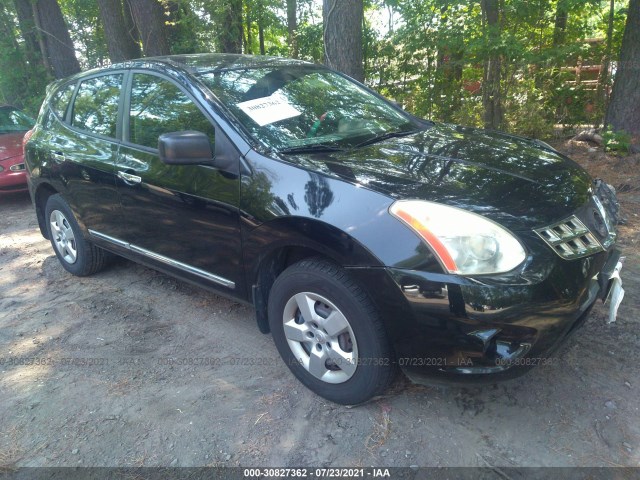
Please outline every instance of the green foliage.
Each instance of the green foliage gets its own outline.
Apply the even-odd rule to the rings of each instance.
[[[465,95],[461,100],[459,108],[453,113],[452,122],[463,125],[481,127],[483,123],[482,117],[483,113],[483,107],[481,97],[469,95]]]
[[[509,131],[524,136],[538,138],[548,138],[552,136],[554,123],[553,120],[553,114],[545,100],[545,95],[544,91],[536,89],[533,80],[524,80],[517,83],[517,87],[510,95],[507,103],[506,114],[506,124]]]
[[[172,54],[188,54],[206,51],[202,46],[197,35],[193,34],[200,28],[200,19],[193,9],[189,2],[183,0],[169,2],[164,6],[167,13],[167,21],[169,40]]]
[[[82,68],[87,69],[108,64],[109,59],[104,32],[99,16],[99,10],[96,0],[58,0],[65,19],[69,28],[69,32],[76,48],[76,55]]]
[[[24,110],[32,116],[36,116],[40,106],[46,85],[49,79],[42,64],[32,64],[28,62],[24,43],[19,34],[15,12],[9,8],[9,4],[2,4],[0,8],[0,104],[11,104]]]
[[[513,132],[533,136],[549,136],[557,123],[571,125],[598,124],[603,117],[605,106],[602,92],[576,81],[576,73],[564,67],[601,64],[606,48],[605,42],[587,42],[591,37],[605,38],[610,4],[596,0],[541,0],[535,2],[520,0],[503,0],[499,35],[490,35],[484,25],[479,2],[466,2],[459,0],[387,0],[384,4],[391,7],[402,20],[398,29],[390,32],[371,47],[377,57],[367,65],[367,79],[383,93],[399,100],[415,114],[436,119],[482,125],[482,92],[483,66],[491,55],[499,55],[502,61],[501,90],[505,112],[505,128]],[[612,52],[619,50],[625,17],[623,12],[626,2],[619,0],[616,4]],[[569,14],[563,43],[554,44],[556,14],[559,1],[563,4]]]
[[[298,27],[297,35],[299,54],[300,58],[315,63],[322,63],[324,54],[323,41],[323,30],[321,24],[311,24],[307,23]]]
[[[593,90],[589,90],[580,85],[566,85],[556,84],[555,88],[550,88],[546,100],[548,104],[555,106],[556,110],[556,116],[558,123],[564,124],[569,131],[581,125],[592,125],[597,124],[604,115],[603,106],[598,103]]]
[[[296,34],[300,59],[316,63],[322,63],[324,59],[324,51],[321,3],[316,0],[297,0],[297,8],[298,26]]]
[[[500,87],[505,111],[505,128],[512,132],[539,137],[549,136],[557,123],[570,127],[587,124],[598,125],[603,117],[608,87],[597,90],[588,85],[589,77],[579,78],[568,66],[601,64],[608,50],[605,42],[586,42],[593,37],[606,38],[609,16],[609,1],[599,0],[500,0],[500,26],[491,32],[486,28],[480,1],[448,0],[365,0],[364,50],[366,83],[397,101],[414,114],[439,120],[474,125],[483,124],[482,86],[485,63],[498,54],[502,62]],[[0,100],[26,106],[32,114],[40,102],[48,79],[40,62],[30,62],[11,2],[1,2],[0,15]],[[229,30],[227,11],[230,0],[158,0],[164,7],[172,53],[219,51],[220,33]],[[267,55],[289,56],[286,0],[234,0],[242,2],[242,22],[243,52],[260,54],[260,37]],[[83,68],[92,68],[110,63],[96,0],[58,0],[62,9]],[[300,58],[317,63],[323,62],[322,0],[298,0],[296,37]],[[614,56],[620,48],[628,0],[616,0],[611,51]],[[561,10],[567,13],[566,28],[559,33],[555,17]]]
[[[265,49],[265,55],[284,56],[288,56],[287,35],[286,18],[283,17],[284,13],[280,14],[280,10],[285,10],[284,2],[280,0],[269,2],[265,0],[244,0],[245,16],[245,53],[260,54],[260,46],[259,39],[261,26],[263,30]],[[248,23],[252,24],[250,35],[248,33]]]
[[[616,153],[622,153],[624,154],[629,153],[632,145],[632,136],[623,130],[617,131],[607,128],[602,134],[605,151]]]

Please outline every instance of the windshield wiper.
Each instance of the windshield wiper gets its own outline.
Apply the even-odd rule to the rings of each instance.
[[[420,129],[413,129],[415,130],[410,130],[396,131],[386,132],[378,134],[352,147],[354,149],[368,145],[380,142],[388,139],[401,137],[420,132]]]
[[[309,144],[307,145],[296,146],[280,149],[278,151],[279,153],[290,154],[300,153],[321,152],[326,152],[343,151],[344,149],[339,147],[325,144]]]

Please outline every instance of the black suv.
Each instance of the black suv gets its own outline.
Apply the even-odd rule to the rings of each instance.
[[[541,362],[585,318],[594,302],[608,293],[620,255],[615,248],[616,201],[613,192],[600,182],[594,182],[579,166],[542,142],[415,118],[362,85],[323,67],[289,59],[232,55],[194,55],[142,59],[76,75],[51,85],[25,151],[30,190],[42,234],[49,239],[64,269],[78,276],[100,271],[111,254],[118,254],[254,306],[259,330],[271,333],[282,358],[298,379],[316,393],[338,403],[359,403],[379,393],[389,384],[398,365],[414,380],[437,379],[492,380],[514,376]],[[615,306],[624,291],[614,282]]]

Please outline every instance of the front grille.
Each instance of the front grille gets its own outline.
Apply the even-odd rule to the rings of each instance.
[[[595,253],[607,250],[615,243],[617,237],[616,228],[619,217],[619,205],[613,188],[598,179],[594,182],[595,190],[589,201],[581,207],[571,216],[555,224],[534,230],[539,237],[543,240],[562,258],[570,260],[585,257]]]
[[[581,221],[575,215],[549,226],[535,230],[538,235],[561,257],[568,260],[584,257],[604,250],[604,248],[582,221]]]

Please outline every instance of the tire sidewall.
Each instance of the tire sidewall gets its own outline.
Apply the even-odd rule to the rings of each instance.
[[[270,328],[278,351],[290,370],[305,386],[319,395],[337,403],[346,404],[356,404],[365,401],[377,392],[380,373],[379,368],[390,368],[391,359],[384,344],[376,335],[372,323],[374,314],[361,299],[356,298],[341,282],[332,276],[318,269],[305,270],[295,265],[279,276],[270,291],[268,307]],[[318,294],[330,300],[342,313],[347,318],[355,337],[358,350],[358,364],[354,375],[343,383],[335,384],[326,383],[313,376],[299,363],[291,349],[284,334],[283,313],[287,301],[294,295],[302,292],[310,292]]]
[[[88,252],[87,245],[79,225],[66,201],[58,194],[50,196],[47,201],[45,209],[45,217],[47,232],[54,251],[59,261],[65,270],[75,275],[83,275],[86,269]],[[66,218],[73,232],[75,239],[77,255],[76,261],[72,264],[68,263],[62,256],[55,245],[54,234],[52,231],[50,218],[51,214],[55,210],[60,211]]]

